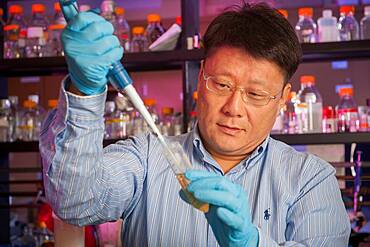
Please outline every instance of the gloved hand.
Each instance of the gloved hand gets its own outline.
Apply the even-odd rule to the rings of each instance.
[[[72,82],[81,92],[87,95],[92,95],[101,93],[105,90],[109,68],[112,63],[120,60],[123,54],[123,50],[117,37],[113,35],[114,27],[102,17],[92,12],[82,12],[71,19],[62,33],[61,38]]]
[[[210,204],[209,212],[205,214],[207,220],[211,227],[220,246],[234,246],[253,247],[258,246],[259,237],[257,228],[252,224],[248,202],[246,193],[241,186],[233,183],[224,177],[216,174],[205,171],[194,170],[190,170],[185,173],[186,178],[191,181],[187,188],[197,199]]]

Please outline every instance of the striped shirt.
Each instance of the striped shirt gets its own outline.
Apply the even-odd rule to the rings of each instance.
[[[43,163],[43,170],[46,196],[56,214],[69,223],[79,225],[97,224],[123,218],[122,242],[127,246],[218,246],[216,239],[203,213],[195,209],[183,201],[179,196],[180,186],[164,156],[156,137],[149,133],[131,137],[111,145],[103,149],[102,144],[104,129],[104,122],[103,118],[106,93],[94,96],[77,96],[67,92],[62,88],[60,93],[58,109],[50,114],[44,123],[40,138],[40,147]],[[198,133],[196,131],[180,136],[168,137],[168,141],[179,141],[188,156],[194,169],[205,170],[220,174],[243,187],[248,196],[253,224],[259,228],[259,246],[347,246],[350,232],[350,226],[335,176],[335,170],[326,162],[313,155],[298,152],[289,146],[269,137],[247,158],[225,174],[204,147]]]

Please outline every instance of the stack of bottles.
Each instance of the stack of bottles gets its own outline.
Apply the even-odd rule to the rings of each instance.
[[[39,137],[40,132],[42,123],[46,114],[45,110],[39,103],[39,95],[29,95],[27,100],[23,101],[22,108],[19,104],[18,96],[10,96],[6,99],[0,99],[0,142],[28,141],[37,141]],[[49,100],[48,102],[49,110],[54,109],[57,105],[57,100]]]
[[[107,101],[105,107],[105,130],[104,139],[116,139],[125,138],[130,135],[137,135],[150,130],[147,124],[141,116],[130,104],[127,99],[123,99],[123,96],[117,96],[114,101]],[[182,134],[182,113],[176,113],[172,107],[162,107],[162,115],[160,116],[157,110],[155,99],[144,99],[144,103],[161,133],[167,136],[178,135]]]
[[[332,10],[328,9],[324,9],[321,16],[317,21],[317,25],[313,18],[313,8],[299,8],[298,13],[299,19],[295,26],[296,33],[300,42],[303,43],[328,42],[357,40],[362,39],[370,39],[370,6],[365,6],[363,16],[359,22],[354,16],[355,10],[355,6],[341,6],[339,10],[340,14],[339,20],[333,14]],[[287,18],[287,10],[279,10],[283,15]]]
[[[60,38],[62,31],[66,25],[59,3],[57,1],[54,5],[54,15],[50,19],[46,14],[46,5],[37,3],[32,4],[31,12],[31,16],[25,15],[23,6],[16,4],[10,5],[8,10],[9,14],[9,18],[5,21],[3,18],[3,10],[0,8],[0,25],[4,33],[4,52],[3,57],[7,59],[24,58],[62,56],[64,55],[62,45]],[[114,28],[114,33],[118,38],[125,52],[139,52],[148,51],[149,46],[166,31],[162,24],[160,15],[156,14],[149,14],[147,17],[147,27],[139,26],[133,27],[131,36],[131,29],[125,17],[125,9],[118,6],[114,0],[103,0],[100,7],[102,16],[112,24]],[[80,5],[80,11],[88,11],[91,7],[87,5]]]
[[[353,89],[351,85],[340,88],[338,104],[334,107],[330,106],[323,107],[323,100],[316,86],[316,81],[314,76],[307,75],[301,77],[301,88],[298,93],[294,92],[291,92],[285,107],[282,113],[282,118],[277,118],[277,121],[282,121],[281,125],[277,124],[276,126],[282,126],[284,127],[274,132],[288,134],[311,133],[325,133],[348,132],[365,132],[370,131],[370,99],[367,99],[367,106],[358,106],[353,97]]]

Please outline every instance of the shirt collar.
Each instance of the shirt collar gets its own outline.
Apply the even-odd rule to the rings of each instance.
[[[197,123],[194,127],[192,136],[193,144],[194,151],[199,155],[202,160],[216,168],[221,170],[220,166],[217,163],[213,158],[210,153],[206,150],[201,139],[200,134],[198,129],[198,125]],[[253,166],[256,162],[251,163],[251,161],[257,159],[262,156],[266,151],[270,138],[269,134],[265,139],[253,152],[250,156],[242,161],[236,166],[242,165],[247,169]]]

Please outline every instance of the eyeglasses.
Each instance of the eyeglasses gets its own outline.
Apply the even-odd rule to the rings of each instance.
[[[247,91],[245,88],[236,86],[232,82],[218,78],[215,76],[206,76],[204,69],[203,70],[203,78],[205,81],[207,90],[217,95],[222,96],[228,96],[232,95],[235,91],[239,90],[241,93],[242,99],[245,103],[249,103],[256,106],[264,106],[268,104],[271,100],[275,100],[282,90],[277,94],[272,96],[268,92],[262,91]]]

